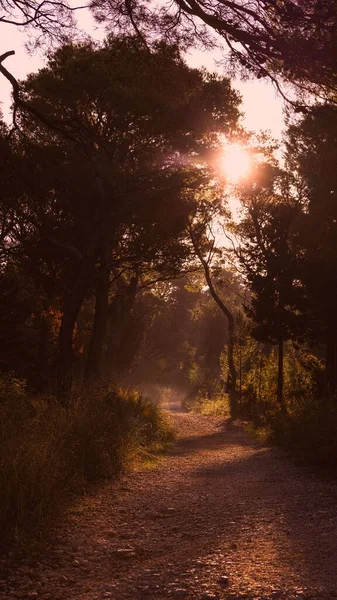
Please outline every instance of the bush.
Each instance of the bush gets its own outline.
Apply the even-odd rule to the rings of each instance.
[[[337,406],[334,402],[321,399],[294,399],[288,406],[287,414],[278,409],[274,409],[264,420],[264,424],[256,429],[265,440],[283,446],[292,448],[295,453],[318,465],[336,469],[337,465]]]
[[[89,482],[106,477],[117,476],[134,457],[159,450],[172,439],[172,434],[159,408],[136,391],[105,387],[91,391],[74,399],[71,408],[65,410],[53,398],[27,398],[24,383],[11,376],[0,379],[0,526],[3,531],[16,527],[21,527],[39,520],[71,492],[82,492]]]
[[[184,405],[189,411],[206,415],[226,418],[230,418],[230,406],[228,394],[216,393],[210,397],[199,392],[196,396],[189,397],[184,401]]]

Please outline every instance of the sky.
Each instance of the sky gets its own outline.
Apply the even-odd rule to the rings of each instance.
[[[234,80],[232,85],[242,94],[242,110],[245,114],[243,125],[248,129],[254,131],[269,130],[273,137],[280,138],[283,126],[283,102],[277,95],[271,83],[259,80],[242,81]],[[28,73],[36,71],[43,66],[45,60],[41,52],[33,55],[28,54],[25,47],[26,37],[18,28],[8,25],[1,25],[0,54],[10,50],[15,50],[15,56],[8,58],[4,64],[18,80],[24,78]],[[210,70],[219,70],[215,61],[220,57],[208,52],[199,51],[190,52],[186,57],[187,62],[194,67],[205,67]],[[11,121],[10,102],[11,86],[0,73],[0,106],[6,121]],[[102,28],[95,27],[88,13],[83,11],[80,20],[80,26],[96,39],[102,39],[104,32]]]

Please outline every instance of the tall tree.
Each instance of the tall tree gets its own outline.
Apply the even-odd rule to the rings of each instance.
[[[301,258],[301,268],[299,275],[305,289],[307,301],[307,335],[311,344],[317,344],[325,348],[326,369],[326,395],[337,395],[337,322],[336,315],[337,265],[336,261],[337,251],[337,179],[336,171],[337,151],[337,109],[331,105],[319,105],[311,108],[305,116],[289,126],[287,155],[290,168],[299,173],[305,185],[306,206],[296,229],[296,242]]]
[[[247,278],[251,292],[251,298],[247,311],[253,322],[252,334],[258,341],[278,345],[278,365],[277,398],[279,403],[283,405],[283,380],[284,342],[299,335],[301,315],[298,309],[303,308],[303,291],[298,276],[298,264],[296,254],[292,246],[292,229],[302,210],[301,204],[293,194],[288,175],[275,164],[262,163],[256,167],[255,173],[248,182],[240,186],[239,196],[243,209],[242,219],[234,228],[242,241],[238,251],[239,260]]]

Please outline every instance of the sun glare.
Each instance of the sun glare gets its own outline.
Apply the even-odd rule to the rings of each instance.
[[[224,149],[224,154],[222,162],[222,166],[225,174],[227,178],[230,182],[235,183],[248,175],[252,165],[250,156],[247,150],[239,144],[229,144]]]

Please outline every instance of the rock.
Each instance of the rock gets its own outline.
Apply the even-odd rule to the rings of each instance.
[[[218,581],[219,586],[223,589],[227,588],[229,584],[229,581],[228,576],[224,575],[225,576],[221,576]]]
[[[203,593],[200,599],[201,600],[220,600],[219,596],[216,595],[210,592],[207,592]]]

